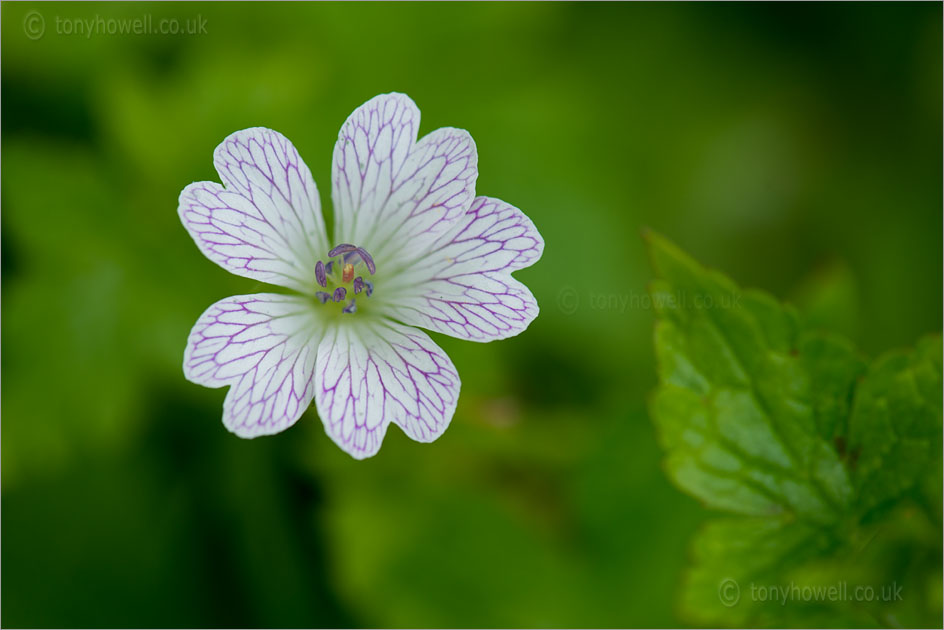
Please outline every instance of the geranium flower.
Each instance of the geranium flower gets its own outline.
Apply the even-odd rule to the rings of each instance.
[[[203,313],[190,333],[184,357],[184,373],[191,382],[210,387],[231,386],[223,405],[223,422],[230,431],[247,438],[283,431],[297,421],[313,399],[328,435],[354,458],[372,457],[379,449],[389,423],[394,422],[412,439],[430,443],[446,430],[456,407],[461,382],[451,359],[418,327],[481,343],[520,334],[539,313],[532,293],[509,274],[540,259],[544,242],[532,223],[520,210],[495,198],[476,197],[477,157],[475,144],[466,130],[441,128],[417,140],[421,112],[407,95],[389,94],[375,97],[354,111],[341,128],[333,157],[334,239],[328,239],[315,182],[292,143],[276,131],[256,127],[231,134],[214,152],[214,163],[223,183],[199,182],[187,186],[180,195],[178,212],[184,225],[206,257],[233,273],[288,289],[293,293],[269,293],[235,296],[220,300]]]

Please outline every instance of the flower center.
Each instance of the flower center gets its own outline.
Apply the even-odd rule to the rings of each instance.
[[[369,298],[373,292],[374,286],[372,282],[363,278],[358,271],[362,267],[371,276],[377,271],[373,258],[364,248],[349,244],[339,244],[328,252],[328,263],[318,261],[315,267],[316,282],[326,291],[317,291],[314,296],[321,304],[334,303],[344,303],[350,293],[350,301],[342,308],[342,313],[356,313],[356,297],[363,292],[365,298]]]

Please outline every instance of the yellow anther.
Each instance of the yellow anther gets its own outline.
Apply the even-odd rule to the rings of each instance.
[[[353,279],[354,273],[354,268],[352,264],[348,263],[344,265],[342,273],[342,279],[344,283],[348,283]]]

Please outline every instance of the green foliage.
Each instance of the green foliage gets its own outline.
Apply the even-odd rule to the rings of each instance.
[[[682,623],[673,605],[689,542],[707,512],[668,483],[643,401],[655,383],[649,298],[642,289],[652,274],[637,236],[640,224],[677,235],[736,277],[795,299],[802,327],[820,326],[847,336],[868,353],[908,344],[941,321],[941,244],[941,6],[931,3],[241,3],[1,2],[2,134],[0,273],[2,300],[2,621],[12,627],[672,627]],[[280,436],[244,442],[226,432],[220,420],[226,390],[194,386],[180,372],[185,339],[201,311],[225,296],[270,290],[265,285],[228,273],[202,256],[180,223],[175,207],[182,187],[195,180],[217,180],[212,151],[229,132],[259,124],[290,137],[313,172],[330,221],[331,153],[342,121],[364,100],[390,89],[408,93],[422,109],[421,134],[445,125],[468,129],[478,145],[480,192],[512,202],[532,217],[548,244],[540,264],[515,273],[535,294],[542,312],[525,334],[499,343],[473,344],[434,334],[459,369],[463,388],[451,427],[436,444],[417,444],[392,428],[377,458],[355,462],[328,439],[314,410]],[[65,34],[62,21],[134,20],[146,15],[158,21],[206,19],[206,35]],[[866,548],[863,568],[916,558],[936,530],[922,517],[882,530],[896,542]],[[852,400],[823,390],[815,417],[844,428]],[[940,476],[925,476],[912,492],[927,513],[940,514]],[[45,17],[45,35],[35,40],[24,31],[31,13]],[[877,521],[895,507],[881,504],[868,517]],[[827,366],[843,367],[841,345]]]
[[[859,498],[859,510],[866,512],[896,499],[912,490],[930,470],[932,461],[940,458],[942,401],[941,386],[941,341],[940,337],[921,341],[913,352],[892,353],[876,361],[858,387],[855,406],[850,420],[849,437],[850,455],[858,459],[852,476]]]
[[[682,597],[683,614],[696,623],[711,625],[934,625],[941,621],[940,597],[932,596],[941,581],[941,522],[942,348],[940,336],[922,339],[913,351],[891,353],[870,363],[845,340],[803,327],[795,310],[762,293],[743,290],[721,274],[706,270],[662,237],[646,235],[656,277],[651,290],[658,317],[655,334],[660,383],[650,406],[666,456],[667,475],[682,489],[710,507],[737,515],[708,523],[696,537]]]

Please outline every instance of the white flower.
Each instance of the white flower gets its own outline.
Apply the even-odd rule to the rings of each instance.
[[[315,182],[293,145],[281,134],[261,127],[234,132],[214,151],[214,163],[223,183],[201,182],[188,185],[180,195],[178,211],[182,222],[206,257],[233,273],[290,289],[294,294],[267,293],[229,297],[215,303],[200,317],[190,334],[184,357],[184,373],[189,380],[208,387],[231,386],[224,403],[223,422],[228,429],[244,438],[280,432],[295,423],[314,399],[328,435],[354,458],[365,458],[377,453],[390,421],[415,440],[429,443],[445,431],[456,407],[461,382],[449,357],[417,326],[459,338],[483,342],[517,335],[539,314],[530,290],[509,275],[539,260],[544,242],[530,220],[519,210],[499,200],[474,196],[478,161],[474,142],[467,131],[443,127],[417,140],[420,114],[413,101],[403,94],[378,95],[354,111],[342,127],[334,151],[332,174],[335,221],[334,239],[327,236]]]

